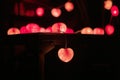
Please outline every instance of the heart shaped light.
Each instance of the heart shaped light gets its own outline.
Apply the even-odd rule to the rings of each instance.
[[[73,49],[71,48],[60,48],[58,51],[58,56],[61,61],[66,62],[66,63],[71,61],[73,59],[74,53]]]

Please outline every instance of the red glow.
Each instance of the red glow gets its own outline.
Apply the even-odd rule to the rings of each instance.
[[[104,29],[102,28],[97,28],[99,27],[93,29],[93,34],[98,35],[104,35]]]
[[[29,17],[33,17],[35,14],[33,10],[27,10],[25,13],[25,15]]]
[[[46,32],[52,32],[52,27],[50,26],[46,28]]]
[[[107,26],[106,24],[105,30],[107,35],[112,35],[114,32],[114,26],[109,24]]]
[[[22,26],[20,29],[20,34],[23,34],[30,33],[26,28],[26,26]]]
[[[8,35],[11,35],[20,34],[20,30],[18,28],[14,27],[10,28],[9,28],[7,32]]]
[[[52,16],[57,17],[59,17],[61,14],[61,10],[58,8],[53,8],[51,11]]]
[[[64,33],[74,33],[74,30],[70,28],[67,28],[66,32]]]
[[[111,12],[112,16],[118,16],[119,14],[119,10],[117,6],[115,4],[113,7],[112,5]]]
[[[40,7],[36,9],[36,12],[37,16],[43,16],[44,14],[44,9],[41,7]]]
[[[73,10],[74,8],[74,6],[72,2],[66,2],[65,5],[65,9],[69,12]]]
[[[69,48],[60,48],[58,51],[58,56],[60,60],[64,62],[68,62],[71,61],[74,55],[74,53],[73,49]]]
[[[40,32],[40,28],[38,24],[32,23],[30,23],[26,25],[26,29],[30,32],[33,33]]]

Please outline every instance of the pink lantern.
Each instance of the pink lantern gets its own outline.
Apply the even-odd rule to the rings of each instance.
[[[57,17],[59,17],[61,14],[62,13],[60,9],[58,8],[53,8],[51,11],[52,16]]]
[[[72,48],[60,48],[58,51],[58,56],[60,60],[67,63],[67,62],[71,61],[74,55],[74,52]]]
[[[112,16],[118,16],[119,14],[119,10],[117,6],[115,5],[113,5],[111,9],[111,12]]]
[[[31,33],[27,30],[26,26],[22,26],[20,29],[20,34],[22,34]]]
[[[9,28],[7,32],[7,35],[11,35],[20,34],[20,30],[18,28],[14,27],[10,28]]]
[[[114,26],[109,24],[105,26],[105,30],[107,35],[112,35],[114,32]]]
[[[52,25],[52,32],[59,33],[65,33],[67,29],[67,27],[65,23],[59,22]]]
[[[69,12],[73,10],[74,8],[74,6],[72,2],[66,2],[65,5],[65,9]]]
[[[93,29],[93,34],[98,35],[104,35],[104,29],[102,28],[97,27]]]
[[[36,9],[36,12],[37,16],[43,16],[44,14],[44,9],[41,7],[40,7]]]
[[[40,28],[38,24],[34,23],[30,23],[26,25],[26,29],[30,32],[33,33],[40,32]]]

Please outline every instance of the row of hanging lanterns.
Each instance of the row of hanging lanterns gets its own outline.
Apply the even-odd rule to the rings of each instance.
[[[57,33],[66,33],[67,30],[70,29],[72,31],[69,33],[75,33],[73,29],[69,28],[68,27],[65,23],[59,22],[57,23],[56,23],[49,27],[45,29],[46,28],[41,27],[38,25],[34,23],[30,23],[25,26],[24,26],[19,29],[15,27],[14,28],[10,28],[7,33],[8,35],[28,33],[44,32],[52,32],[50,31]],[[90,27],[85,27],[77,32],[78,34],[78,32],[82,34],[91,34],[104,35],[106,33],[107,35],[111,35],[114,34],[115,28],[112,24],[108,23],[110,24],[108,24],[103,28],[97,27],[93,29]],[[66,62],[66,63],[71,61],[73,59],[74,55],[74,51],[73,49],[69,47],[64,47],[66,48],[60,48],[57,53],[58,53],[58,57],[61,61]],[[106,10],[110,10],[111,14],[111,16],[116,17],[119,15],[119,10],[117,6],[115,5],[113,5],[112,0],[105,0],[104,3],[104,7]],[[51,14],[55,17],[59,17],[61,15],[61,11],[60,8],[54,8],[51,10]],[[69,12],[73,10],[74,9],[74,5],[70,2],[67,2],[65,5],[65,9]],[[44,9],[40,8],[37,9],[37,15],[39,16],[41,16],[45,13],[41,11],[44,11]],[[67,43],[68,42],[64,43],[67,44]],[[72,4],[72,8],[71,6]]]

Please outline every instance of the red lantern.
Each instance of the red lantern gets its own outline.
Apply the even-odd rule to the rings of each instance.
[[[117,6],[115,4],[113,7],[112,5],[111,12],[112,16],[118,16],[119,14],[119,10]]]
[[[33,17],[35,14],[33,10],[26,10],[25,15],[29,17]]]
[[[114,32],[114,26],[109,24],[105,26],[105,30],[107,35],[112,35]]]
[[[38,24],[32,23],[30,23],[26,25],[26,29],[30,32],[33,33],[40,32],[40,28]]]
[[[10,28],[9,28],[7,32],[7,35],[11,35],[20,34],[20,30],[18,28],[14,27]]]
[[[104,35],[104,29],[102,28],[97,28],[99,27],[93,29],[93,34],[98,35]]]
[[[66,2],[65,5],[65,9],[69,12],[73,10],[74,8],[74,6],[72,2]]]
[[[69,48],[60,48],[58,51],[58,56],[60,60],[64,62],[68,62],[71,61],[74,55],[74,53],[73,49]]]
[[[59,17],[61,14],[61,10],[58,8],[53,8],[51,11],[52,16],[57,17]]]
[[[36,9],[36,12],[37,16],[43,16],[44,14],[44,9],[41,7],[40,7]]]

